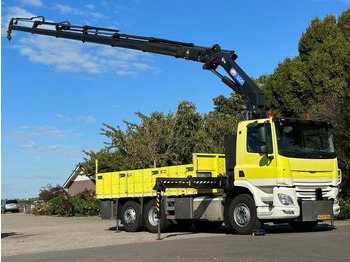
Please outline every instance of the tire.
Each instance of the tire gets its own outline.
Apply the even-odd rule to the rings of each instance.
[[[294,222],[290,222],[289,224],[295,231],[300,232],[307,232],[312,231],[312,230],[318,223],[318,221],[308,221],[304,222],[300,221],[292,221]]]
[[[125,230],[128,232],[135,232],[140,231],[143,227],[143,219],[141,215],[141,207],[139,203],[132,201],[128,201],[122,206],[121,220]]]
[[[193,223],[197,230],[201,231],[206,232],[214,230],[217,230],[223,223],[223,221],[205,221],[197,220]]]
[[[157,233],[158,231],[158,218],[156,218],[156,214],[157,208],[155,199],[151,199],[147,204],[145,208],[144,217],[144,222],[146,227],[150,233]],[[160,226],[161,232],[163,232],[167,230],[169,223],[166,218],[164,210],[162,210]]]
[[[249,234],[254,229],[261,227],[260,223],[257,217],[257,212],[254,200],[250,195],[246,194],[242,194],[237,196],[231,200],[230,205],[229,203],[228,218],[230,227],[235,233],[242,234]]]

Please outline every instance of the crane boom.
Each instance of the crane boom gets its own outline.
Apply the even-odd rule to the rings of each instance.
[[[119,30],[99,27],[72,25],[67,21],[57,23],[53,22],[46,22],[43,16],[28,18],[11,18],[7,33],[7,38],[11,41],[11,31],[20,31],[35,34],[44,35],[86,42],[136,50],[170,56],[203,63],[203,69],[212,71],[217,76],[234,91],[239,94],[245,99],[250,118],[262,118],[266,117],[265,104],[265,96],[263,92],[238,65],[235,61],[237,57],[234,51],[222,50],[218,44],[208,47],[197,46],[192,43],[181,42],[152,37],[148,37],[124,34],[121,34]],[[224,76],[216,70],[219,65],[227,72],[230,77]]]

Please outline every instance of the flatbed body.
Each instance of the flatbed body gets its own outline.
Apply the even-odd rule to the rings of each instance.
[[[156,192],[153,188],[156,182],[156,178],[160,177],[165,178],[185,178],[189,176],[194,177],[216,177],[225,173],[225,154],[207,154],[195,153],[193,156],[193,164],[181,165],[133,170],[103,173],[96,173],[96,197],[99,199],[150,197],[156,197]],[[216,193],[218,189],[202,190],[198,190],[191,188],[167,188],[164,195],[170,196],[193,195],[200,193]]]

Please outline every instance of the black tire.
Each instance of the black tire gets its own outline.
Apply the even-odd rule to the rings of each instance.
[[[223,224],[223,221],[205,221],[197,220],[193,223],[197,230],[205,232],[209,231],[216,230]]]
[[[132,201],[128,201],[122,206],[121,220],[125,230],[128,232],[135,232],[140,231],[143,227],[143,219],[141,213],[141,207],[139,203]]]
[[[158,220],[156,217],[156,200],[152,198],[147,204],[145,208],[144,215],[144,220],[146,228],[147,228],[150,233],[157,233],[158,231]],[[169,223],[166,218],[164,210],[162,210],[161,220],[160,225],[161,232],[165,232],[167,230]]]
[[[304,222],[300,221],[292,221],[294,222],[290,222],[289,224],[295,231],[300,232],[307,232],[312,231],[312,230],[318,223],[318,221],[308,221]]]
[[[230,228],[235,232],[239,234],[249,234],[254,229],[261,227],[259,220],[257,217],[257,212],[254,200],[250,195],[246,194],[242,194],[237,196],[230,201],[229,205],[228,216],[229,224]]]

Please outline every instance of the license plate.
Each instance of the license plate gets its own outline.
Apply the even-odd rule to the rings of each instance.
[[[318,220],[330,220],[331,219],[331,215],[329,214],[321,214],[323,215],[319,215],[315,218]]]

